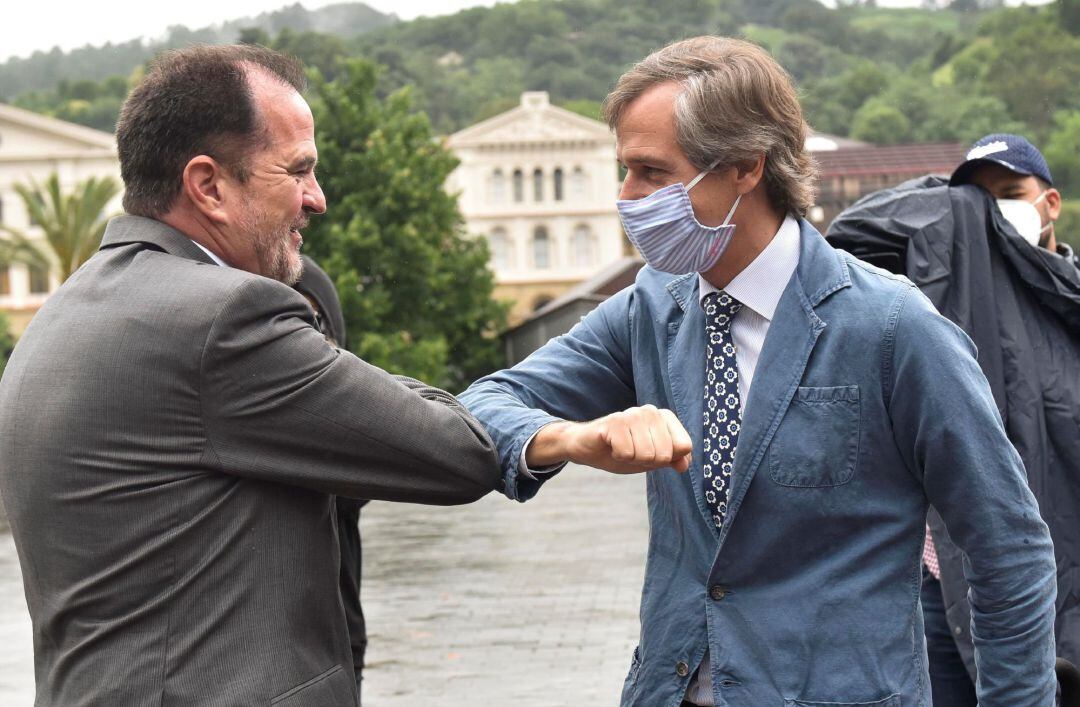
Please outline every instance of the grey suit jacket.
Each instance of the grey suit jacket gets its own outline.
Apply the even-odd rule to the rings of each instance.
[[[449,394],[384,372],[332,346],[312,327],[313,313],[303,297],[282,283],[216,264],[182,234],[156,221],[124,215],[110,222],[100,251],[49,299],[19,341],[0,383],[0,488],[22,567],[34,638],[37,705],[354,705],[349,638],[338,588],[339,557],[332,495],[434,504],[466,504],[499,484],[498,464],[487,434]]]

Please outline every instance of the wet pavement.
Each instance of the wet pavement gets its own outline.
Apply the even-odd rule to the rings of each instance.
[[[637,609],[643,574],[647,528],[643,476],[620,477],[581,467],[569,467],[526,505],[493,494],[470,506],[447,508],[381,503],[368,504],[361,516],[364,550],[363,601],[369,628],[368,668],[365,674],[363,705],[370,707],[514,705],[524,707],[616,705],[638,631]],[[33,677],[30,627],[11,535],[0,531],[0,705],[32,705]]]

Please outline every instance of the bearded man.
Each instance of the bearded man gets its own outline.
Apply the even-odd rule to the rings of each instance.
[[[117,135],[127,214],[110,221],[99,252],[50,298],[19,341],[0,385],[0,489],[20,559],[33,630],[38,705],[343,705],[357,702],[349,634],[341,597],[335,496],[437,504],[470,503],[496,486],[499,474],[490,440],[452,396],[416,381],[392,376],[327,343],[305,298],[290,287],[301,274],[300,245],[308,217],[327,208],[314,171],[317,159],[312,113],[302,97],[303,72],[293,60],[260,47],[189,48],[162,56],[123,105]]]

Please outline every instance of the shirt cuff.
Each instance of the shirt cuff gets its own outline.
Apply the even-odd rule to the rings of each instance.
[[[568,462],[563,462],[536,469],[531,468],[527,465],[526,460],[527,452],[530,445],[535,437],[543,427],[542,425],[526,442],[522,447],[521,455],[519,461],[519,473],[528,479],[537,480],[536,475],[545,475],[557,472],[564,468]]]

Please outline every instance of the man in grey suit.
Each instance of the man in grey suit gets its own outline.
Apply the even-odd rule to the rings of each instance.
[[[49,299],[20,340],[0,384],[0,488],[21,562],[33,627],[38,705],[342,705],[356,702],[348,631],[338,586],[339,558],[333,495],[434,504],[470,503],[497,486],[499,471],[489,438],[452,396],[416,381],[395,377],[327,344],[305,299],[288,286],[300,275],[299,248],[308,214],[324,212],[325,200],[313,173],[317,157],[311,112],[301,96],[304,77],[297,63],[256,47],[197,47],[163,56],[126,101],[117,129],[127,214],[111,221],[99,252]]]

